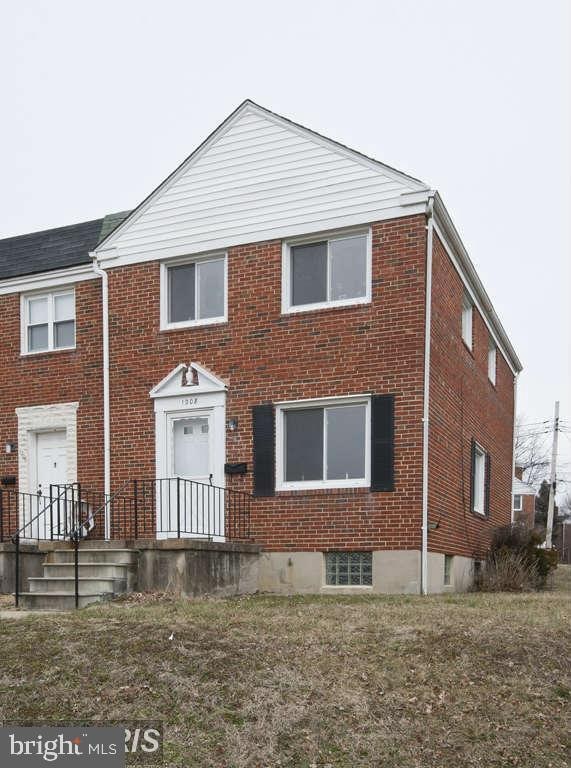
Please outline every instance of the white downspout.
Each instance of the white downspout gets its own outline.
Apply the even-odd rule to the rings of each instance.
[[[517,397],[518,373],[516,373],[514,377],[513,388],[514,392],[513,403],[513,435],[512,458],[512,486],[510,500],[511,498],[511,519],[512,525],[515,521],[513,486],[513,478],[515,477],[516,457],[516,450],[515,452],[517,436]]]
[[[102,333],[103,355],[103,418],[104,440],[104,493],[108,499],[111,492],[110,474],[111,470],[110,423],[110,398],[109,375],[109,328],[108,305],[108,273],[100,267],[96,253],[90,253],[94,272],[101,277],[102,283]],[[110,534],[110,509],[108,503],[105,508],[105,538],[108,539]]]
[[[431,301],[432,279],[433,222],[434,192],[429,193],[426,212],[427,220],[426,271],[425,320],[424,372],[423,411],[423,450],[422,473],[422,534],[421,557],[421,591],[423,595],[428,595],[428,483],[429,423],[430,368],[431,326]]]

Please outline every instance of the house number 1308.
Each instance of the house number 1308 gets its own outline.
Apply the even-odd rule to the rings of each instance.
[[[191,397],[189,398],[182,398],[181,401],[181,406],[188,406],[197,405],[198,403],[198,398],[196,397]]]

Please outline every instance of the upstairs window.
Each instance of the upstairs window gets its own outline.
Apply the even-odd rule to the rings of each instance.
[[[28,354],[66,349],[71,349],[75,347],[75,295],[74,290],[61,291],[24,296],[22,306],[22,353]]]
[[[492,339],[490,339],[488,349],[488,377],[491,383],[495,385],[496,383],[497,352],[496,347]]]
[[[283,311],[293,312],[332,306],[340,306],[370,302],[371,290],[371,259],[370,236],[368,231],[353,232],[312,241],[295,242],[284,245],[284,260]]]
[[[223,254],[208,258],[162,265],[161,288],[162,317],[161,328],[175,328],[226,321],[226,258]]]
[[[472,336],[473,314],[473,306],[471,300],[467,294],[464,294],[462,305],[461,328],[462,334],[462,338],[464,342],[471,351],[472,348]]]

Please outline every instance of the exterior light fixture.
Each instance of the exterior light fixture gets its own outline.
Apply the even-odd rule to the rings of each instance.
[[[227,421],[227,427],[228,431],[236,431],[238,426],[238,420],[236,419],[231,419]]]
[[[12,454],[15,450],[16,446],[15,443],[11,442],[6,442],[5,445],[5,453],[8,454]]]

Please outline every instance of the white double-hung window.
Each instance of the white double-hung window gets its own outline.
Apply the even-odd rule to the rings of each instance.
[[[224,322],[227,318],[227,297],[226,254],[216,254],[203,258],[187,259],[161,264],[161,328],[168,329]]]
[[[345,306],[369,302],[371,298],[371,234],[369,228],[325,235],[320,237],[305,238],[284,242],[282,256],[282,312],[296,312],[335,306]]]
[[[289,490],[330,487],[334,488],[368,486],[370,482],[370,401],[368,397],[344,398],[278,404],[276,408],[277,490]]]
[[[473,305],[470,297],[466,294],[464,294],[462,301],[461,328],[462,338],[467,347],[471,350],[472,348],[473,322]]]
[[[22,348],[22,354],[29,354],[75,348],[75,291],[70,289],[39,294],[23,295],[21,304]]]

